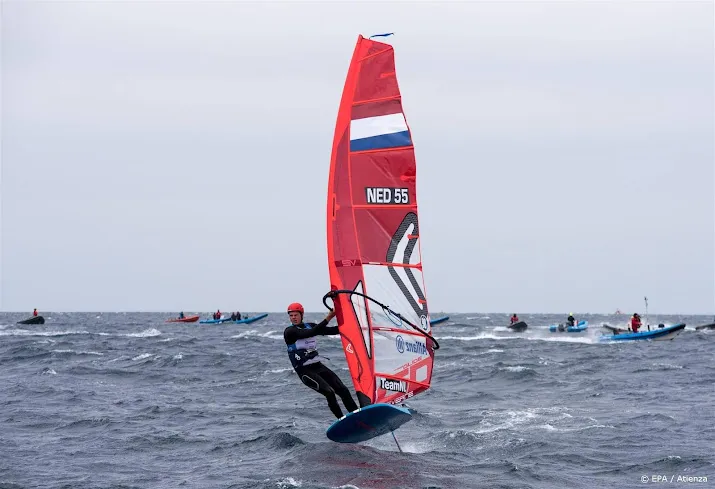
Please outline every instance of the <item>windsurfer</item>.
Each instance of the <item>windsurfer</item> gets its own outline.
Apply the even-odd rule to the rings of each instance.
[[[284,339],[286,343],[289,358],[294,369],[303,383],[307,386],[325,396],[331,411],[338,419],[344,416],[336,398],[336,394],[341,398],[346,409],[351,412],[358,409],[348,389],[334,372],[321,363],[322,358],[318,355],[316,335],[339,335],[338,327],[326,327],[330,320],[336,315],[332,310],[320,323],[303,323],[304,309],[300,303],[291,303],[287,310],[290,319],[291,325],[284,330]]]

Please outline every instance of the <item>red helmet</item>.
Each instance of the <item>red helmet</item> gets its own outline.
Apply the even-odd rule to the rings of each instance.
[[[302,316],[303,314],[304,316],[304,310],[303,306],[299,303],[292,303],[288,306],[287,311],[288,313],[293,312],[300,312]]]

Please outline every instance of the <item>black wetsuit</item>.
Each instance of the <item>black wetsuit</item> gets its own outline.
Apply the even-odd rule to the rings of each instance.
[[[328,321],[324,320],[319,323],[304,323],[287,327],[284,332],[284,338],[291,363],[302,382],[309,387],[325,396],[331,411],[337,418],[341,418],[343,414],[337,401],[336,394],[342,399],[343,403],[349,412],[358,409],[348,389],[334,372],[321,363],[316,347],[317,342],[313,338],[320,335],[339,335],[338,327],[327,327]]]

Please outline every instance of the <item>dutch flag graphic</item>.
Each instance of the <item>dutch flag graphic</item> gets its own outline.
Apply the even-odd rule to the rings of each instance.
[[[361,151],[385,149],[412,145],[409,132],[404,115],[400,112],[391,114],[352,120],[350,126],[350,151]]]

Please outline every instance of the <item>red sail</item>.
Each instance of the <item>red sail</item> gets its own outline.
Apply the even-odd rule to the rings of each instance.
[[[348,72],[337,119],[330,168],[327,209],[327,239],[331,289],[352,290],[364,294],[386,305],[427,334],[431,332],[422,269],[416,193],[416,166],[412,135],[405,118],[395,70],[394,51],[391,45],[366,39],[359,35]],[[382,402],[395,404],[430,388],[434,356],[432,341],[419,331],[357,294],[339,294],[335,300],[343,347],[360,405]]]

